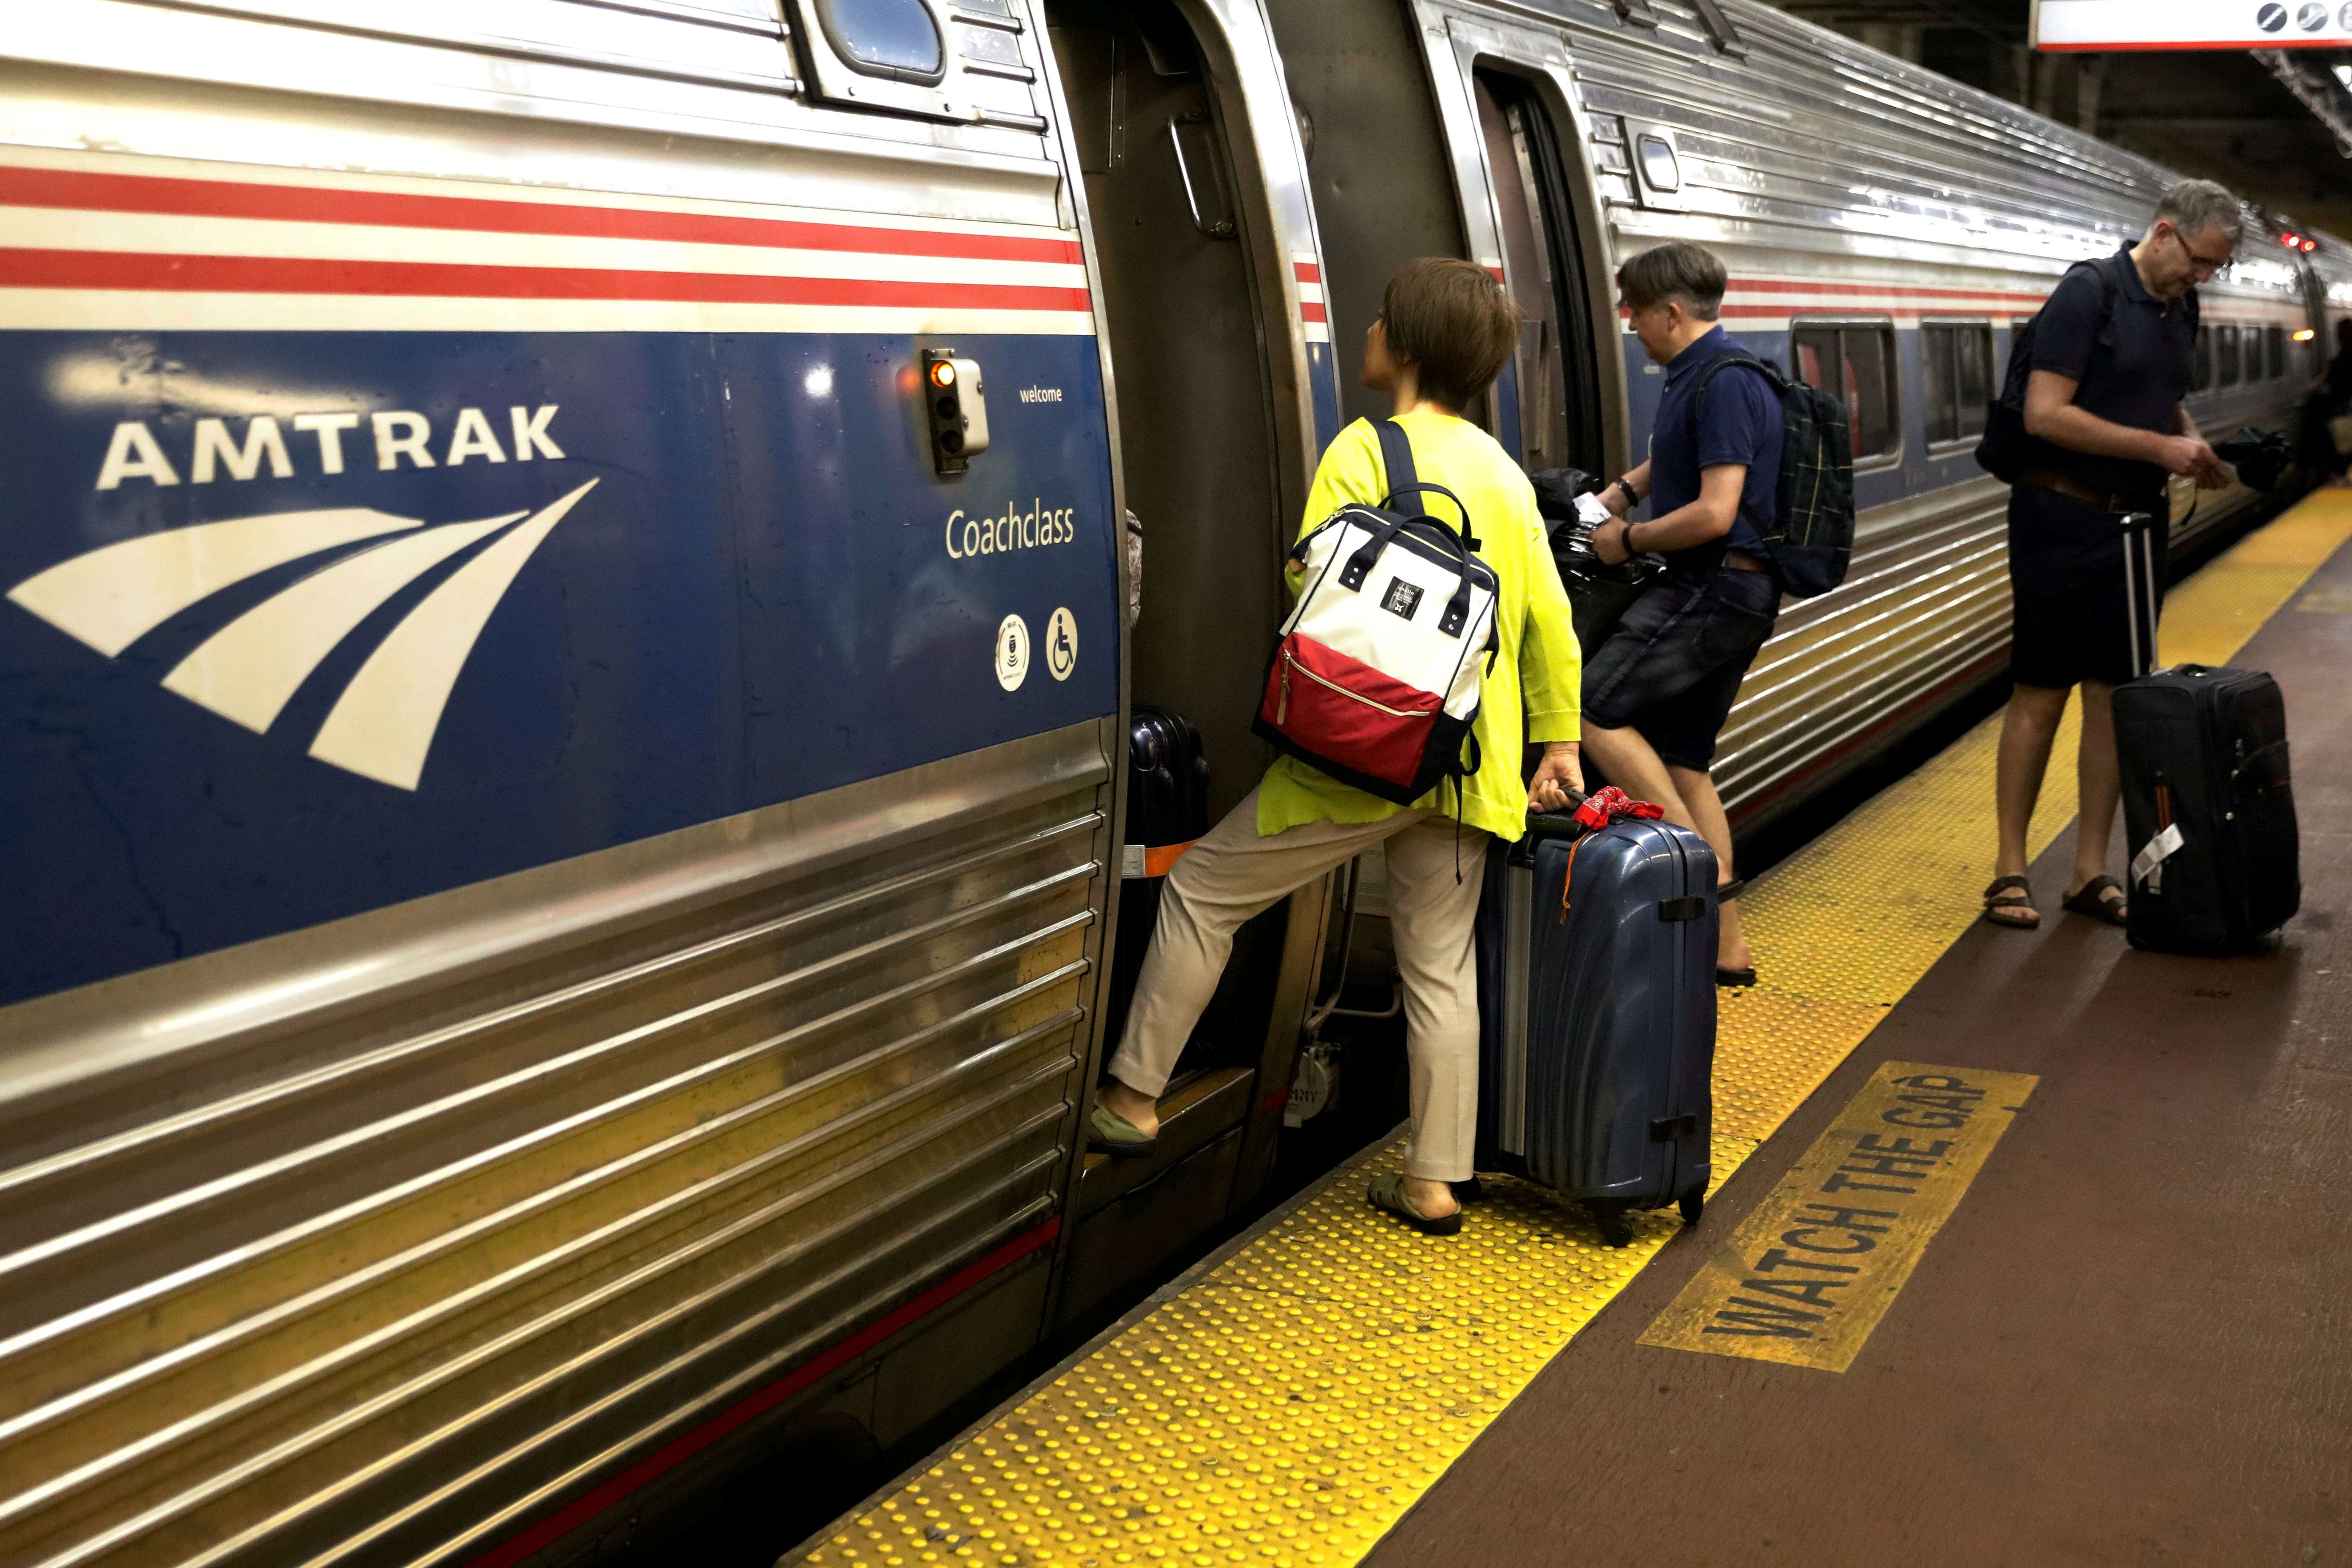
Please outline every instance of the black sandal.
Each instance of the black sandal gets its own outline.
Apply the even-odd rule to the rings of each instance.
[[[1742,969],[1733,970],[1717,966],[1715,971],[1715,984],[1721,988],[1740,988],[1755,986],[1758,983],[1757,972],[1752,965]]]
[[[2061,900],[2064,910],[2086,916],[2117,927],[2126,927],[2127,902],[2122,885],[2114,878],[2103,875],[2092,879],[2075,892]]]
[[[1724,884],[1716,890],[1715,897],[1717,905],[1737,900],[1744,891],[1748,883],[1743,879],[1737,879]]]
[[[2011,929],[2031,931],[2039,928],[2040,917],[2030,896],[2030,885],[2023,876],[2012,875],[1996,879],[1985,890],[1983,918],[1990,923]],[[2031,919],[2009,918],[2020,911],[2031,915]]]
[[[1440,1237],[1450,1237],[1460,1233],[1464,1217],[1459,1208],[1450,1214],[1435,1216],[1425,1215],[1414,1205],[1405,1188],[1403,1174],[1392,1173],[1375,1177],[1370,1184],[1366,1197],[1371,1205],[1391,1215],[1424,1234]]]

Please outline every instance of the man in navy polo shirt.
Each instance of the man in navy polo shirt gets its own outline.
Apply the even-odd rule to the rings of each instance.
[[[2061,908],[2118,926],[2126,921],[2126,893],[2105,868],[2120,784],[2110,701],[2115,687],[2137,676],[2131,658],[2121,518],[2144,511],[2158,519],[2156,581],[2164,581],[2169,475],[2193,479],[2201,489],[2223,489],[2230,479],[2186,407],[2200,314],[2197,285],[2229,265],[2245,227],[2239,200],[2217,183],[2192,179],[2168,191],[2139,242],[2066,272],[2038,316],[2023,418],[2031,440],[2009,503],[2008,539],[2013,611],[2011,700],[2005,711],[1997,764],[1995,879],[1983,893],[1987,921],[2028,931],[2041,923],[2028,883],[2028,829],[2070,689],[2081,687],[2076,855]]]
[[[1602,500],[1619,521],[1596,528],[1591,545],[1601,559],[1615,565],[1640,552],[1659,555],[1667,568],[1596,650],[1587,650],[1583,689],[1584,755],[1630,795],[1661,804],[1668,819],[1700,832],[1717,856],[1721,918],[1716,976],[1720,985],[1753,985],[1757,977],[1738,915],[1730,827],[1710,773],[1717,739],[1748,668],[1772,631],[1780,595],[1779,574],[1765,537],[1772,527],[1785,425],[1778,396],[1762,374],[1727,367],[1700,385],[1706,365],[1725,356],[1748,358],[1717,323],[1728,276],[1722,262],[1698,245],[1675,241],[1633,257],[1617,279],[1633,330],[1651,359],[1667,368],[1653,429],[1651,458],[1604,490]],[[1624,520],[1646,496],[1653,514],[1638,523]]]

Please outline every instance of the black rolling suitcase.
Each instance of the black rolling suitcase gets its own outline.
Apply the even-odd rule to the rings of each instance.
[[[1588,1206],[1612,1247],[1632,1239],[1624,1211],[1679,1205],[1685,1223],[1698,1221],[1710,1173],[1711,1071],[1716,1036],[1716,858],[1699,836],[1657,820],[1617,820],[1591,832],[1569,816],[1535,816],[1522,842],[1490,849],[1482,897],[1478,948],[1481,1045],[1477,1168],[1515,1173]]]
[[[2292,791],[2283,695],[2272,676],[2261,671],[2186,665],[2143,675],[2116,689],[2114,712],[2130,866],[2126,887],[2128,939],[2135,947],[2183,953],[2211,953],[2244,949],[2290,919],[2300,908],[2299,837]],[[2158,584],[2154,566],[2153,519],[2135,518],[2126,522],[2126,585],[2131,596],[2134,663],[2144,672],[2154,659]]]
[[[1136,703],[1131,709],[1129,731],[1129,785],[1118,924],[1112,962],[1112,991],[1106,1008],[1107,1041],[1118,1041],[1139,974],[1155,929],[1163,878],[1182,850],[1207,832],[1209,769],[1199,735],[1188,718],[1171,710]]]

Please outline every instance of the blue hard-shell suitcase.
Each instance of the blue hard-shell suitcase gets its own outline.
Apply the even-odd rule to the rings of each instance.
[[[1711,1071],[1716,1035],[1717,860],[1702,837],[1660,820],[1622,820],[1588,834],[1569,817],[1537,816],[1519,844],[1490,847],[1478,925],[1481,1049],[1477,1168],[1516,1174],[1587,1205],[1612,1247],[1632,1239],[1625,1211],[1679,1205],[1685,1224],[1698,1221],[1710,1173]]]

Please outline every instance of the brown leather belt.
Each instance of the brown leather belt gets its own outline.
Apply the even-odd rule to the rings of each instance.
[[[2019,482],[2076,500],[2113,514],[2121,515],[2148,510],[2123,494],[2101,491],[2045,470],[2026,470],[2019,475]]]
[[[1769,563],[1749,553],[1736,550],[1727,550],[1722,561],[1722,565],[1732,570],[1761,574],[1770,574],[1773,569]]]

